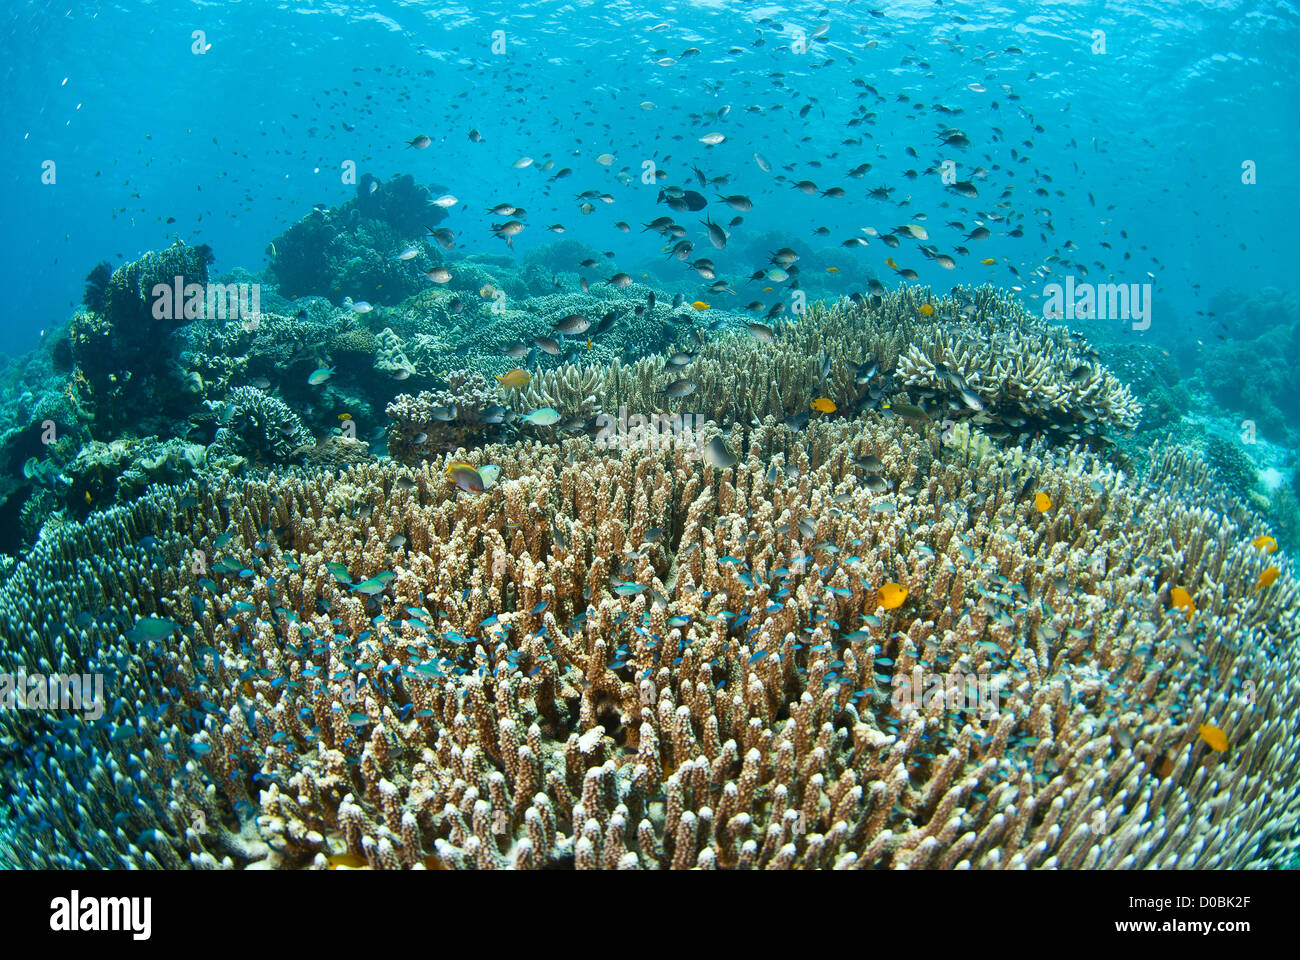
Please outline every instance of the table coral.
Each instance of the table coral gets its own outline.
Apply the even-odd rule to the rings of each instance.
[[[2,857],[24,867],[323,867],[342,853],[377,868],[817,868],[1250,867],[1288,863],[1300,837],[1297,662],[1298,592],[1290,563],[1254,549],[1245,516],[1169,487],[1169,453],[1139,483],[1080,451],[982,449],[979,459],[899,420],[870,412],[856,421],[814,422],[798,435],[768,417],[735,467],[719,471],[679,449],[597,451],[588,439],[488,447],[468,454],[473,465],[501,467],[485,494],[459,493],[435,463],[413,471],[392,463],[154,492],[41,540],[0,585],[3,670],[106,670],[116,677],[105,717],[93,722],[42,713],[0,713],[0,743],[33,759],[0,769],[12,835]],[[901,701],[890,693],[917,668],[961,683],[983,675],[998,698],[975,706]],[[873,456],[888,492],[872,492],[856,463]],[[1223,730],[1229,749],[1214,752],[1197,736],[1201,723]],[[1023,495],[1026,474],[1052,505],[1045,511]],[[1253,588],[1264,564],[1282,568],[1277,584]],[[1192,597],[1193,616],[1170,603],[1175,584]],[[879,603],[886,582],[905,590],[903,603]]]

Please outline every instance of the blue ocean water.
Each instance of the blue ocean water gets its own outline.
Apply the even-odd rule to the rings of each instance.
[[[483,208],[510,200],[533,214],[517,250],[555,239],[543,226],[562,221],[568,233],[630,265],[658,251],[646,235],[611,228],[653,220],[657,190],[639,182],[644,160],[660,162],[676,184],[696,165],[756,202],[738,237],[783,228],[838,253],[842,240],[928,212],[933,243],[950,252],[967,232],[940,225],[969,219],[929,169],[950,154],[966,177],[975,166],[990,169],[974,208],[999,209],[1025,233],[1011,240],[998,233],[949,271],[921,270],[928,282],[1018,282],[1032,290],[1031,271],[1051,258],[1086,265],[1090,277],[1154,283],[1152,336],[1176,343],[1204,337],[1211,298],[1224,289],[1237,298],[1269,286],[1291,291],[1297,199],[1285,171],[1296,146],[1298,16],[1293,4],[1258,2],[1194,4],[762,3],[148,3],[13,3],[0,23],[6,101],[0,123],[8,230],[0,271],[8,307],[0,351],[24,351],[69,314],[89,267],[104,259],[116,264],[179,238],[212,246],[218,270],[265,267],[267,242],[317,203],[338,205],[355,192],[340,180],[344,160],[383,179],[402,172],[443,186],[468,205],[456,222],[461,250],[497,250]],[[803,195],[756,168],[754,151],[794,179],[847,190],[843,199]],[[877,243],[844,258],[846,293],[857,271],[888,271]],[[616,198],[585,218],[572,196],[590,188]],[[941,151],[935,134],[946,125],[964,130],[972,146]],[[574,172],[553,186],[538,167],[545,157]],[[790,37],[830,26],[800,54],[790,53]],[[421,133],[434,145],[417,153],[405,145]],[[865,198],[877,186],[892,189],[888,203]],[[859,181],[844,174],[865,161],[873,166]],[[1254,185],[1241,183],[1246,160],[1258,170]],[[712,148],[697,141],[712,131],[728,138]],[[46,161],[55,163],[56,183],[41,180]],[[538,159],[531,169],[510,167],[522,155]],[[638,178],[626,187],[615,178],[621,169]]]

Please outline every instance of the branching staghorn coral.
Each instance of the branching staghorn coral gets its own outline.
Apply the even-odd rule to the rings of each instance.
[[[595,396],[607,414],[624,405],[630,410],[689,410],[719,422],[750,424],[769,416],[780,418],[808,412],[813,399],[826,397],[847,414],[875,404],[870,385],[880,380],[859,376],[866,365],[929,403],[931,419],[970,417],[974,412],[936,365],[940,364],[982,398],[981,422],[1006,419],[1026,438],[1039,429],[1063,440],[1134,426],[1142,409],[1129,392],[1066,331],[1028,315],[1018,303],[990,288],[960,289],[957,295],[935,299],[913,288],[901,288],[866,305],[844,300],[830,308],[815,303],[803,317],[778,327],[770,343],[731,328],[718,332],[692,354],[689,365],[670,370],[663,355],[650,355],[630,365],[617,362],[578,373],[571,367],[539,371],[526,393],[530,401],[554,398],[565,413],[576,412],[574,384],[580,376],[585,396]],[[697,384],[693,393],[679,401],[664,396],[665,387],[682,377]],[[935,310],[928,318],[918,310],[925,303]]]
[[[435,463],[418,470],[367,463],[332,479],[306,475],[156,493],[42,540],[0,589],[5,669],[115,667],[114,704],[98,726],[34,712],[0,714],[0,745],[43,759],[2,767],[15,829],[4,859],[25,866],[324,866],[351,862],[377,868],[1241,867],[1280,864],[1294,855],[1300,811],[1296,741],[1298,589],[1290,567],[1249,544],[1257,530],[1124,477],[1083,452],[982,450],[977,473],[966,450],[873,414],[854,422],[815,422],[797,436],[771,420],[751,432],[745,458],[720,471],[681,449],[596,452],[588,439],[489,447],[467,454],[477,466],[500,465],[500,478],[483,494],[458,493]],[[984,674],[999,697],[991,709],[899,700],[894,682],[917,669],[962,683]],[[1217,753],[1197,736],[1201,723],[1223,729],[1229,749]],[[165,643],[141,625],[136,617],[174,620]],[[103,802],[88,810],[72,784],[95,783]],[[1052,505],[1044,511],[1024,495],[1026,476]],[[1276,584],[1254,589],[1266,564],[1283,568]],[[1189,591],[1195,610],[1170,605],[1174,585]],[[206,556],[210,587],[194,571],[195,550]],[[874,493],[862,463],[890,489]]]

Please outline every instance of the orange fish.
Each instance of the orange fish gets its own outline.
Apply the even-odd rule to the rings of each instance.
[[[710,305],[703,301],[696,301],[691,304],[691,306],[698,311],[710,310]]]
[[[531,375],[525,370],[521,368],[515,368],[502,375],[495,376],[504,388],[519,388],[525,386],[531,379]]]
[[[762,288],[761,292],[768,293],[766,292],[771,292],[774,288],[770,286],[765,286],[767,287]]]
[[[1251,545],[1268,553],[1276,552],[1277,548],[1276,540],[1272,536],[1266,535],[1262,535],[1250,541]]]
[[[1177,608],[1185,610],[1188,620],[1192,618],[1195,609],[1190,593],[1184,588],[1180,586],[1171,588],[1170,595],[1171,606]]]
[[[832,266],[826,268],[826,272],[829,273],[834,274],[839,272],[839,268]]]
[[[1215,725],[1201,724],[1198,730],[1200,738],[1205,741],[1214,752],[1223,752],[1227,750],[1228,743],[1226,733]]]
[[[1035,508],[1039,513],[1044,513],[1051,509],[1052,505],[1050,497],[1046,494],[1040,491],[1035,495],[1034,502]]]
[[[833,401],[828,398],[823,397],[812,400],[811,407],[820,412],[829,414],[835,412],[837,408]]]
[[[896,263],[892,257],[890,257],[885,260],[886,265],[895,270],[899,269]]]
[[[1272,585],[1278,579],[1279,573],[1277,567],[1269,567],[1262,572],[1259,577],[1255,586],[1256,591]]]
[[[993,265],[997,262],[994,258],[987,258],[980,261],[982,265]]]
[[[925,303],[918,308],[922,316],[929,317],[935,313],[935,309],[932,304]]]
[[[880,587],[877,592],[877,601],[879,606],[887,610],[895,609],[903,604],[908,595],[907,588],[895,582],[887,582]]]

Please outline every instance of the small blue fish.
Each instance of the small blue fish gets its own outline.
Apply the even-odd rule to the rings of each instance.
[[[548,407],[544,407],[524,415],[519,419],[537,426],[550,426],[558,422],[561,418],[560,413],[553,408]]]
[[[137,621],[128,634],[128,639],[135,643],[157,641],[167,637],[181,626],[170,619],[149,617]]]

